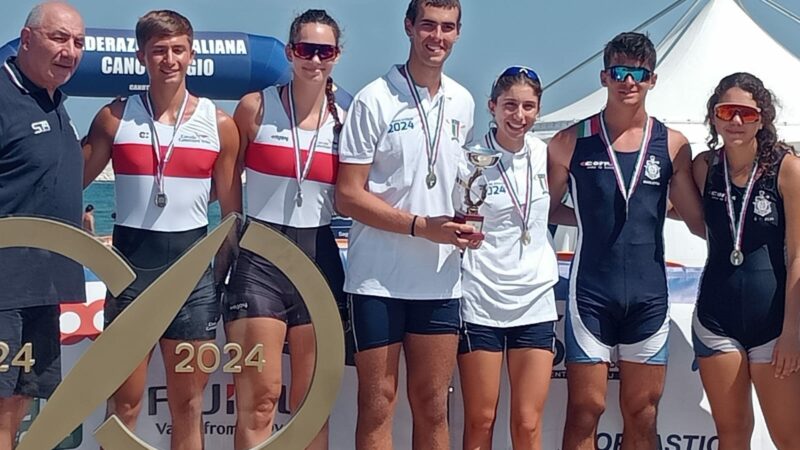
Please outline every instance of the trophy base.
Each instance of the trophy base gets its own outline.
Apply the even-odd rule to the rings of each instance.
[[[456,212],[455,216],[453,220],[454,222],[471,226],[477,231],[470,233],[461,233],[460,237],[466,239],[482,239],[486,236],[482,232],[484,217],[477,214],[464,213]]]

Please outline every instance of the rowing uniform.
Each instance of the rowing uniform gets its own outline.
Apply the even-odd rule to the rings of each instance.
[[[479,248],[465,250],[462,263],[462,316],[464,321],[459,349],[460,354],[477,350],[502,351],[507,348],[542,348],[553,351],[555,340],[554,328],[557,318],[553,287],[558,281],[557,260],[548,229],[549,195],[547,187],[547,149],[545,143],[531,134],[526,134],[524,146],[519,152],[509,152],[497,143],[491,130],[479,143],[485,147],[494,148],[501,153],[500,162],[493,167],[485,169],[473,186],[472,200],[477,201],[476,186],[486,185],[486,197],[478,212],[484,219],[483,232],[485,237]],[[460,170],[454,203],[466,205],[467,181],[476,170],[464,157]],[[516,207],[527,203],[530,212]]]
[[[696,355],[702,357],[719,352],[746,351],[751,363],[770,363],[776,341],[782,331],[784,312],[786,279],[785,248],[785,217],[784,204],[778,188],[778,176],[785,152],[773,166],[774,173],[763,174],[755,180],[750,197],[745,205],[742,240],[743,261],[740,266],[733,266],[730,255],[734,247],[726,202],[727,197],[722,150],[716,150],[709,165],[703,197],[703,204],[707,229],[708,257],[700,285],[699,295],[693,320],[693,342]],[[731,196],[735,218],[739,217],[743,205],[746,189],[731,184]]]
[[[264,114],[254,140],[247,147],[245,157],[246,182],[245,189],[248,219],[273,228],[298,245],[317,265],[325,277],[339,305],[344,305],[343,285],[344,274],[338,248],[330,224],[334,213],[333,198],[338,166],[338,137],[334,132],[335,120],[331,114],[326,115],[315,138],[316,130],[304,130],[296,127],[301,167],[309,165],[307,176],[298,184],[296,154],[291,120],[281,101],[280,92],[286,87],[269,87],[262,92]],[[288,278],[273,264],[252,252],[243,249],[240,253],[231,276],[225,298],[224,315],[226,322],[242,318],[269,317],[285,321],[289,327],[311,323],[308,311],[299,293]],[[342,90],[335,90],[335,100],[338,117],[343,121],[350,101],[349,95]]]
[[[342,133],[341,161],[350,164],[371,164],[366,189],[390,206],[423,217],[454,216],[452,196],[459,162],[463,157],[462,146],[471,138],[474,102],[470,93],[449,77],[442,75],[441,85],[433,97],[427,89],[416,86],[401,66],[393,66],[387,74],[367,85],[355,97]],[[354,220],[350,235],[345,289],[350,295],[351,322],[357,351],[401,342],[406,333],[427,334],[457,334],[460,327],[460,258],[458,249],[454,245],[434,243],[423,238],[385,231]],[[430,173],[429,149],[436,151],[436,158]]]
[[[615,358],[635,363],[665,364],[667,359],[667,340],[669,328],[667,287],[664,256],[663,235],[669,183],[672,173],[672,164],[668,148],[668,128],[658,120],[650,119],[643,133],[642,147],[635,152],[614,152],[621,175],[616,174],[602,128],[601,114],[597,114],[576,125],[578,133],[573,156],[570,162],[570,190],[578,226],[578,240],[571,270],[565,334],[567,361],[584,363],[611,362]],[[627,208],[620,184],[631,186],[631,180],[635,180]]]
[[[172,142],[176,126],[151,121],[151,116],[139,94],[125,100],[124,113],[112,145],[112,164],[115,176],[116,221],[113,232],[113,245],[130,263],[138,277],[117,299],[107,294],[105,308],[105,324],[109,325],[117,315],[197,241],[206,235],[208,226],[207,211],[213,169],[220,151],[220,139],[218,131],[216,106],[209,99],[200,98],[192,115],[181,123],[174,140],[174,148],[165,165],[163,191],[168,200],[162,208],[156,204],[159,188],[155,181],[158,162],[169,154],[167,143]],[[212,272],[209,266],[164,335],[165,338],[180,340],[214,339],[220,312],[218,299],[215,292]],[[157,134],[161,156],[157,159],[154,152],[153,128]]]

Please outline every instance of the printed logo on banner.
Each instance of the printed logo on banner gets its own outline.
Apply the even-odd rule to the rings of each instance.
[[[718,450],[719,441],[717,435],[687,434],[671,434],[667,435],[658,435],[658,449],[683,450]],[[621,448],[622,442],[622,434],[604,431],[597,434],[595,448],[598,450],[617,450]]]
[[[135,367],[168,326],[170,311],[178,312],[180,301],[162,301],[168,289],[178,299],[190,293],[195,282],[189,283],[196,273],[200,275],[235,225],[236,219],[230,215],[209,235],[197,243],[138,297],[139,308],[131,308],[128,315],[122,315],[90,345],[44,406],[32,416],[20,439],[18,450],[32,450],[56,447],[88,418],[94,408],[101,405],[126,375],[119,367]],[[296,284],[304,298],[314,298],[307,305],[315,327],[315,343],[322,360],[314,367],[327,366],[335,372],[324,378],[313,378],[306,398],[287,427],[318,430],[325,421],[336,399],[337,389],[343,373],[344,347],[333,296],[319,271],[303,252],[276,232],[257,224],[251,224],[241,238],[240,246],[276,263],[280,269],[290,269],[286,273],[290,280],[303,280],[303,284]],[[117,295],[134,280],[135,274],[122,258],[80,229],[52,220],[26,217],[0,218],[0,248],[17,247],[32,247],[59,253],[80,263],[99,274],[111,293]],[[112,416],[93,434],[104,448],[120,448],[125,441],[128,448],[154,449],[135,436],[116,416]],[[286,433],[287,429],[283,429],[254,449],[283,448],[289,445],[304,447],[313,437],[313,433]],[[212,411],[222,407],[221,387],[212,388]],[[144,326],[143,318],[152,315],[153,307],[164,315]],[[117,342],[128,342],[127,352],[118,352]],[[84,377],[84,373],[97,373],[97,379]],[[136,338],[130,338],[136,322]],[[229,386],[225,399],[232,397]]]
[[[18,434],[18,439],[22,439],[29,428],[38,415],[43,405],[45,404],[45,400],[41,399],[33,399],[29,413],[29,414],[24,417],[21,423]],[[70,450],[79,448],[83,441],[83,425],[79,425],[75,430],[52,450]]]

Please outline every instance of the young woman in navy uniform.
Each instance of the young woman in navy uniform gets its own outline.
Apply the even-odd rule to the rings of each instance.
[[[759,79],[749,73],[735,73],[722,79],[707,104],[707,119],[710,129],[709,150],[696,156],[693,177],[702,191],[709,252],[693,320],[693,342],[718,434],[720,449],[749,449],[754,423],[751,395],[751,383],[755,388],[772,440],[779,449],[800,449],[800,417],[795,410],[800,397],[800,272],[800,211],[796,206],[800,200],[800,160],[793,156],[791,147],[777,140],[775,125],[776,111],[774,98]]]

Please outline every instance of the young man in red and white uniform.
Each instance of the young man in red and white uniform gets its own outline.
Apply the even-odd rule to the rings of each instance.
[[[137,279],[117,298],[107,296],[105,307],[106,326],[195,242],[207,235],[207,209],[211,194],[212,181],[223,215],[241,210],[241,182],[236,170],[239,142],[238,132],[232,119],[207,99],[191,96],[186,87],[186,72],[194,56],[192,48],[193,30],[188,20],[177,12],[166,11],[150,11],[137,22],[136,32],[139,49],[137,56],[146,69],[150,80],[150,92],[117,100],[102,108],[95,118],[84,144],[85,169],[84,184],[88,185],[102,170],[111,158],[115,174],[116,220],[113,235],[114,247],[124,255],[137,273]],[[199,370],[188,373],[176,373],[175,366],[186,356],[175,350],[179,343],[188,342],[196,347],[214,340],[221,308],[210,266],[160,341],[166,374],[168,403],[172,419],[171,449],[203,449],[202,414],[203,392],[209,375]],[[118,416],[129,429],[135,429],[146,379],[148,359],[142,362],[109,400],[107,414]]]

